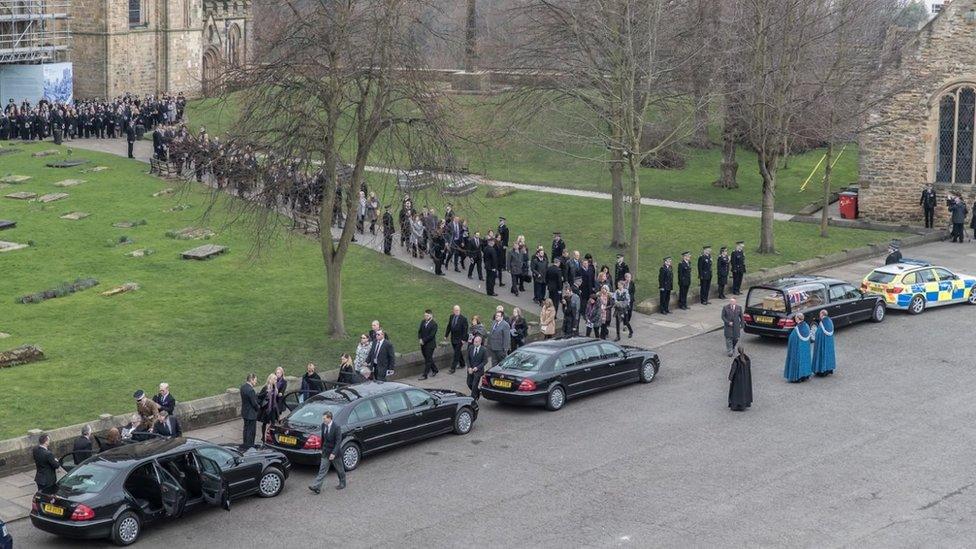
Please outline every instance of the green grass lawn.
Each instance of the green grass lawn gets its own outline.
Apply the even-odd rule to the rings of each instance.
[[[527,124],[510,124],[495,110],[494,103],[499,99],[476,96],[451,97],[460,131],[480,143],[470,142],[460,146],[459,155],[467,159],[472,170],[498,180],[608,192],[609,180],[603,145],[592,139],[579,138],[579,120],[586,116],[579,109],[565,108],[542,113]],[[687,164],[682,170],[640,169],[642,196],[687,202],[759,209],[761,197],[761,185],[756,154],[743,148],[738,151],[738,190],[719,189],[712,186],[718,175],[721,158],[721,150],[717,146],[709,150],[685,149]],[[779,171],[776,196],[776,211],[794,213],[810,203],[821,200],[822,164],[804,191],[801,187],[825,153],[819,149],[789,158],[788,168]],[[193,127],[206,126],[212,135],[220,135],[236,118],[238,108],[232,97],[226,100],[209,99],[190,102],[187,112]],[[857,182],[858,176],[858,148],[851,143],[834,165],[833,186],[835,190]],[[718,143],[718,128],[713,128],[713,140]]]
[[[0,189],[0,219],[16,220],[17,228],[0,232],[0,240],[35,243],[31,248],[0,254],[0,331],[12,334],[0,342],[2,351],[27,343],[40,346],[48,357],[46,361],[0,370],[0,438],[21,435],[31,428],[53,428],[96,418],[99,413],[120,413],[133,409],[131,395],[138,387],[152,392],[160,381],[170,382],[177,399],[186,400],[210,395],[241,384],[247,371],[265,375],[281,364],[289,375],[301,375],[308,360],[330,369],[337,364],[340,352],[353,352],[356,339],[332,340],[326,336],[326,292],[320,253],[314,241],[280,232],[275,246],[252,258],[252,240],[242,226],[227,227],[222,216],[202,222],[206,192],[200,187],[178,195],[152,198],[153,192],[175,185],[146,175],[147,165],[108,155],[79,151],[74,153],[111,169],[96,173],[81,173],[82,168],[56,169],[43,167],[50,158],[31,158],[30,151],[54,148],[49,144],[18,146],[22,152],[0,156],[0,176],[15,174],[33,176],[32,180]],[[417,350],[415,331],[424,307],[432,307],[440,319],[446,319],[451,305],[459,302],[469,315],[493,311],[495,302],[482,295],[442,281],[385,256],[353,246],[344,269],[344,303],[348,330],[354,335],[367,330],[372,319],[380,318],[401,353]],[[167,239],[165,232],[191,226],[214,228],[218,235],[207,242],[229,246],[230,253],[206,262],[179,260],[178,253],[206,242]],[[94,288],[38,304],[15,304],[16,297],[41,291],[80,277],[95,277],[101,283]],[[18,189],[41,194],[64,191],[70,198],[44,205],[1,197]],[[140,283],[140,291],[102,298],[98,293],[127,282]],[[78,186],[60,190],[54,183],[71,177],[87,181]],[[127,251],[150,247],[157,253],[143,258],[125,257]],[[148,224],[130,229],[113,228],[113,222],[146,220]],[[74,210],[92,214],[79,222],[58,217]],[[135,243],[112,247],[106,244],[125,235]],[[192,207],[179,213],[163,211],[183,203]]]

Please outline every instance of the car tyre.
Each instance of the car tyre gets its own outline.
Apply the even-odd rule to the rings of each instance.
[[[474,417],[472,410],[467,407],[462,407],[456,414],[454,422],[454,430],[455,434],[462,435],[468,434],[473,427]]]
[[[351,471],[357,468],[361,460],[361,448],[356,442],[350,442],[342,446],[342,458],[344,467],[346,471]]]
[[[976,305],[976,286],[974,286],[971,290],[967,301],[970,305]]]
[[[652,360],[646,360],[642,365],[639,372],[640,382],[645,383],[651,383],[655,379],[656,375],[656,371],[655,366]]]
[[[878,301],[875,305],[871,317],[871,321],[876,323],[880,323],[884,320],[886,312],[886,306],[884,302]]]
[[[913,315],[917,315],[922,313],[925,308],[925,298],[921,295],[915,295],[910,302],[908,308],[909,313]]]
[[[113,543],[120,546],[127,546],[133,544],[138,538],[141,532],[141,520],[137,514],[131,511],[127,510],[120,515],[113,523],[111,538]]]
[[[281,470],[273,466],[269,466],[262,474],[259,480],[259,489],[258,496],[264,498],[271,498],[279,495],[283,489],[285,480],[284,475]]]
[[[565,389],[561,386],[558,385],[551,389],[547,396],[546,409],[552,411],[556,411],[560,409],[564,406],[566,398]]]

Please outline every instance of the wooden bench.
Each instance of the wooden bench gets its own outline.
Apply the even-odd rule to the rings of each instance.
[[[156,158],[150,158],[150,170],[149,174],[169,179],[179,177],[179,169],[175,163],[168,161],[160,160]]]

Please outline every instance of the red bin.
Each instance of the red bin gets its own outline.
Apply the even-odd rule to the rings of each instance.
[[[847,191],[839,193],[839,208],[842,219],[856,219],[858,216],[858,193]]]

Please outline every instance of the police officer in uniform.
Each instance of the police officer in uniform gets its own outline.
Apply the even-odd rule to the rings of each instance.
[[[384,211],[382,219],[383,235],[383,250],[385,255],[391,255],[391,248],[393,239],[393,235],[395,231],[394,226],[394,220],[390,210],[390,205],[384,206]]]
[[[659,303],[660,313],[665,315],[670,314],[670,301],[673,284],[672,257],[668,256],[663,259],[663,264],[659,270]]]
[[[717,269],[716,267],[718,281],[717,290],[719,299],[726,299],[725,288],[727,284],[730,270],[730,259],[728,253],[728,249],[725,245],[720,248],[720,253],[717,259]]]
[[[682,253],[682,258],[678,268],[678,282],[679,288],[678,305],[679,309],[688,310],[687,297],[691,282],[691,268],[690,263],[691,251],[686,251]]]
[[[920,204],[923,208],[925,224],[925,228],[933,228],[934,222],[934,214],[937,200],[936,198],[936,194],[931,184],[927,184],[926,188],[921,193]]]
[[[741,285],[743,277],[746,272],[746,266],[744,252],[744,241],[737,241],[734,250],[731,255],[731,270],[733,279],[731,293],[734,295],[741,295]]]
[[[885,261],[885,265],[898,264],[902,259],[902,255],[900,251],[899,243],[893,240],[889,246],[889,253]]]
[[[700,302],[704,305],[709,305],[709,295],[712,276],[712,269],[711,246],[703,246],[702,253],[698,259],[697,264],[698,276],[700,284]]]

